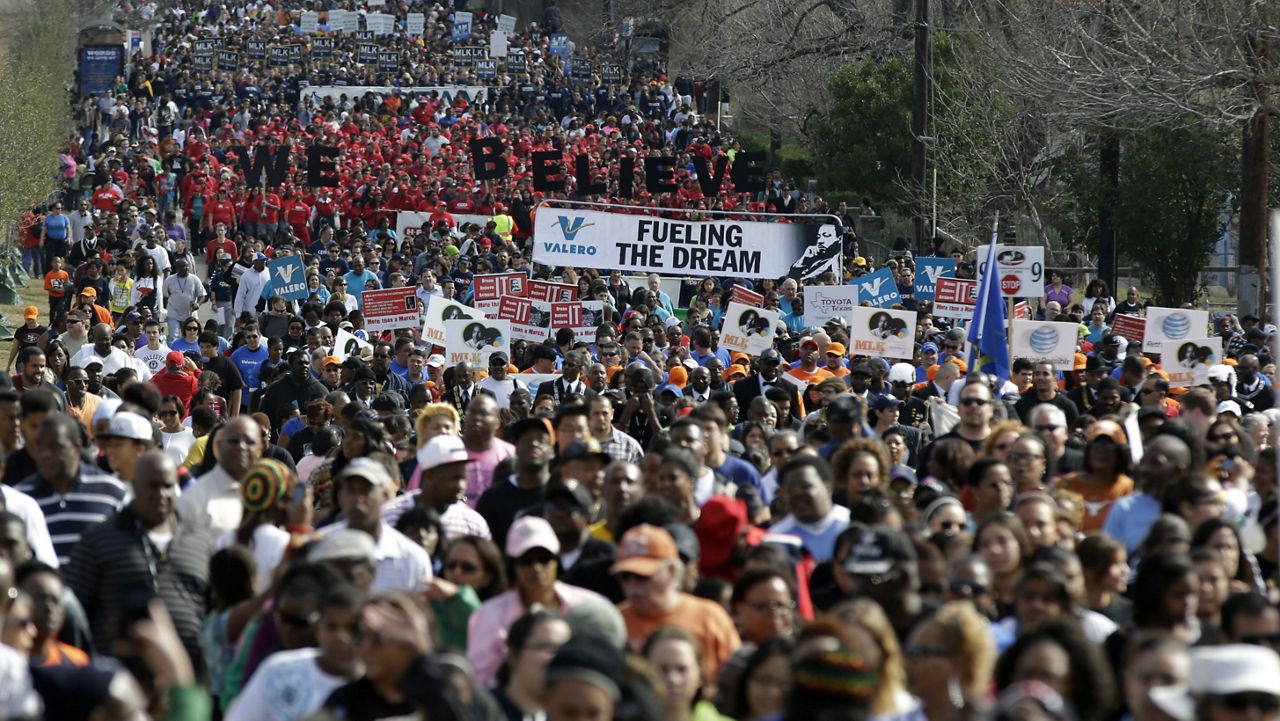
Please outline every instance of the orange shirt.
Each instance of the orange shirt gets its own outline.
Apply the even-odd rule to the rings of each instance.
[[[713,602],[682,592],[680,601],[674,609],[665,614],[657,616],[642,616],[635,611],[629,601],[625,601],[618,607],[626,623],[629,643],[638,650],[650,634],[664,626],[674,626],[687,632],[700,646],[705,678],[715,678],[719,668],[742,644],[732,620],[722,607]]]
[[[798,366],[788,371],[788,375],[801,380],[808,384],[818,383],[827,378],[834,377],[833,373],[829,370],[820,366],[812,372],[805,371],[803,366]]]
[[[89,658],[85,652],[73,646],[55,640],[50,647],[49,652],[43,660],[32,659],[33,663],[39,667],[72,666],[81,667],[89,665]]]
[[[44,289],[51,298],[62,298],[66,296],[68,287],[69,289],[72,285],[69,274],[64,270],[60,271],[49,271],[44,278]]]
[[[1132,493],[1135,486],[1133,479],[1126,475],[1121,474],[1114,483],[1106,487],[1080,481],[1081,473],[1070,473],[1059,482],[1059,487],[1081,495],[1084,503],[1083,518],[1080,530],[1085,533],[1101,531],[1113,502]]]

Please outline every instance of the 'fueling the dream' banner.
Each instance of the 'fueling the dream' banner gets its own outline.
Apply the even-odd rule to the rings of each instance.
[[[840,243],[832,224],[769,223],[733,220],[689,221],[643,215],[594,211],[543,205],[536,211],[533,261],[553,267],[566,266],[682,275],[751,278],[777,278],[788,276],[802,280],[816,278],[828,271],[839,273]]]

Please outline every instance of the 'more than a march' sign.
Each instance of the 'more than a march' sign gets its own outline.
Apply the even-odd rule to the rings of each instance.
[[[735,220],[691,221],[650,216],[542,206],[535,216],[534,261],[549,266],[586,267],[673,275],[754,278],[796,277],[800,279],[814,278],[832,269],[841,249],[833,225],[793,223],[769,223]]]

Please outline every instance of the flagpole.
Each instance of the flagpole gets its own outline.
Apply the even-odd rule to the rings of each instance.
[[[1271,214],[1270,229],[1271,256],[1270,260],[1271,280],[1269,289],[1271,293],[1272,304],[1271,323],[1280,325],[1280,210],[1273,210]],[[1277,472],[1280,473],[1280,458],[1277,458]]]

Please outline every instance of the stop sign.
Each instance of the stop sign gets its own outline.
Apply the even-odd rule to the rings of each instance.
[[[1021,283],[1017,275],[1010,274],[1002,277],[1001,282],[1002,293],[1007,296],[1014,295],[1020,291],[1021,287]]]

